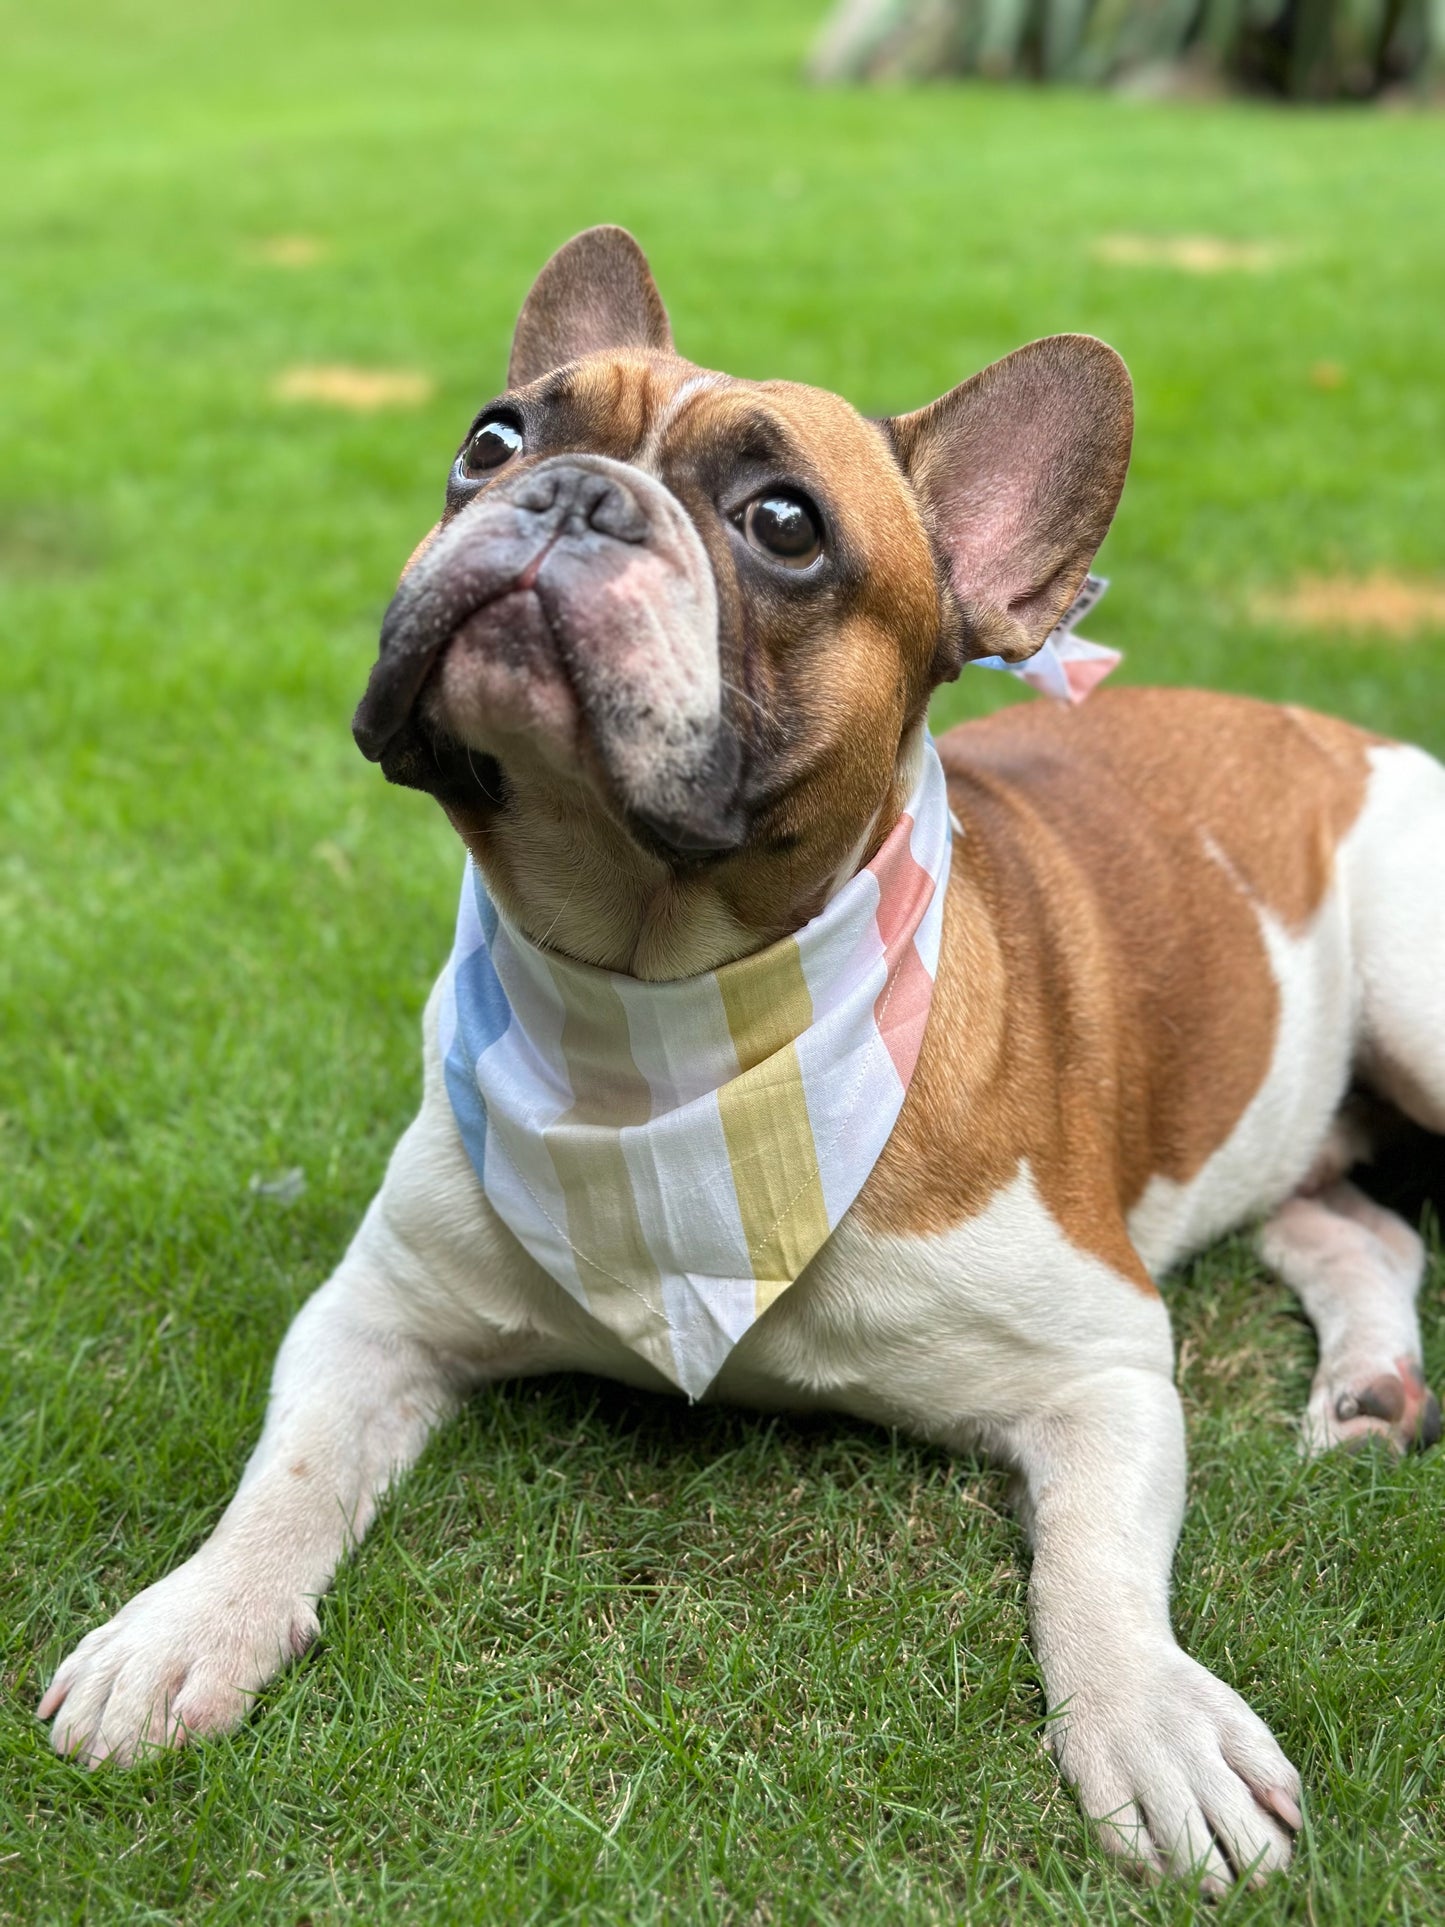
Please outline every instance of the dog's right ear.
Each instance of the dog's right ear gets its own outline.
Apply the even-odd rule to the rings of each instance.
[[[522,387],[574,359],[593,352],[627,348],[670,349],[673,345],[667,314],[642,250],[626,229],[605,224],[583,231],[558,250],[544,266],[523,306],[514,335],[508,375],[508,387]]]
[[[959,607],[961,622],[945,640],[935,672],[941,679],[956,675],[965,660],[996,654],[1013,663],[1037,652],[1074,600],[1117,508],[1129,461],[1133,421],[1132,386],[1124,363],[1114,351],[1091,336],[1061,335],[1034,342],[987,368],[927,407],[886,424],[896,455],[916,494]]]

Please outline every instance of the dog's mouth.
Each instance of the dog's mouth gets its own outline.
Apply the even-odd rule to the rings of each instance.
[[[489,602],[459,613],[452,627],[443,620],[419,625],[415,607],[398,592],[383,622],[380,651],[352,723],[354,740],[368,760],[377,763],[388,782],[432,794],[445,808],[473,813],[492,811],[505,803],[506,784],[499,758],[449,728],[439,686],[445,660]],[[492,601],[502,600],[508,592],[502,589]]]
[[[741,743],[722,711],[715,601],[709,562],[689,521],[680,534],[681,507],[660,485],[610,462],[603,469],[565,469],[548,490],[543,465],[522,489],[494,492],[454,519],[405,576],[383,620],[379,653],[352,725],[359,748],[391,781],[432,793],[449,811],[484,812],[500,808],[538,772],[563,785],[578,785],[642,847],[672,863],[710,863],[738,850],[744,838]],[[633,515],[624,523],[602,484],[624,496]],[[661,510],[646,500],[648,488],[666,499]]]

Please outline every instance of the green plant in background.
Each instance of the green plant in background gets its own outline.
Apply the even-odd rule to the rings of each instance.
[[[1191,90],[1226,85],[1298,99],[1366,98],[1408,86],[1428,91],[1445,80],[1445,4],[1440,0],[841,0],[810,56],[809,70],[815,79],[917,79],[970,74],[992,79],[1025,77],[1054,82],[1125,85],[1143,91]]]
[[[885,1927],[1199,1921],[1187,1889],[1140,1889],[1098,1857],[1048,1758],[1025,1620],[1026,1559],[1001,1476],[859,1426],[689,1409],[581,1380],[502,1387],[440,1436],[322,1607],[322,1641],[238,1734],[118,1774],[56,1761],[31,1713],[48,1671],[79,1635],[197,1546],[251,1449],[283,1327],[342,1251],[417,1100],[419,1010],[453,937],[461,854],[434,805],[383,784],[348,733],[398,567],[439,511],[448,464],[475,410],[501,386],[516,307],[551,248],[592,221],[625,222],[652,256],[682,350],[707,367],[826,383],[875,414],[916,406],[1031,336],[1082,328],[1116,344],[1139,397],[1135,467],[1101,566],[1114,585],[1088,632],[1126,650],[1125,679],[1209,684],[1330,709],[1445,753],[1445,422],[1441,132],[1419,115],[1300,115],[1008,88],[806,90],[796,80],[818,14],[765,0],[556,0],[536,9],[454,0],[49,1],[10,10],[0,82],[0,1922],[213,1927],[464,1922]],[[1445,1454],[1300,1463],[1293,1438],[1313,1350],[1292,1298],[1231,1243],[1170,1284],[1193,1471],[1176,1591],[1181,1637],[1266,1716],[1306,1776],[1310,1830],[1287,1882],[1225,1903],[1220,1921],[1352,1927],[1445,1920]],[[938,728],[1014,697],[1010,678],[971,670],[936,703]],[[1428,1371],[1445,1384],[1445,1273],[1437,1246],[1421,1304]]]

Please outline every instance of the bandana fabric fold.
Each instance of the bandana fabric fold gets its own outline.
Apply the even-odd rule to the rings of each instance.
[[[1074,627],[1092,611],[1107,589],[1109,579],[1089,574],[1069,610],[1035,654],[1020,662],[1008,662],[997,656],[977,659],[972,666],[1009,671],[1031,688],[1066,703],[1079,704],[1123,660],[1121,652],[1092,642],[1074,633]]]
[[[438,1020],[446,1083],[463,1141],[491,1204],[534,1259],[588,1311],[693,1398],[702,1394],[746,1330],[801,1273],[853,1202],[891,1134],[918,1057],[936,975],[952,831],[943,772],[931,740],[925,741],[921,779],[876,856],[799,933],[699,977],[659,984],[577,964],[538,949],[502,919],[469,861]]]

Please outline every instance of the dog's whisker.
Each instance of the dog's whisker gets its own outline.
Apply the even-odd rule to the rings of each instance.
[[[769,711],[747,692],[728,679],[720,677],[720,687],[750,706],[766,722],[771,723],[773,718]]]

